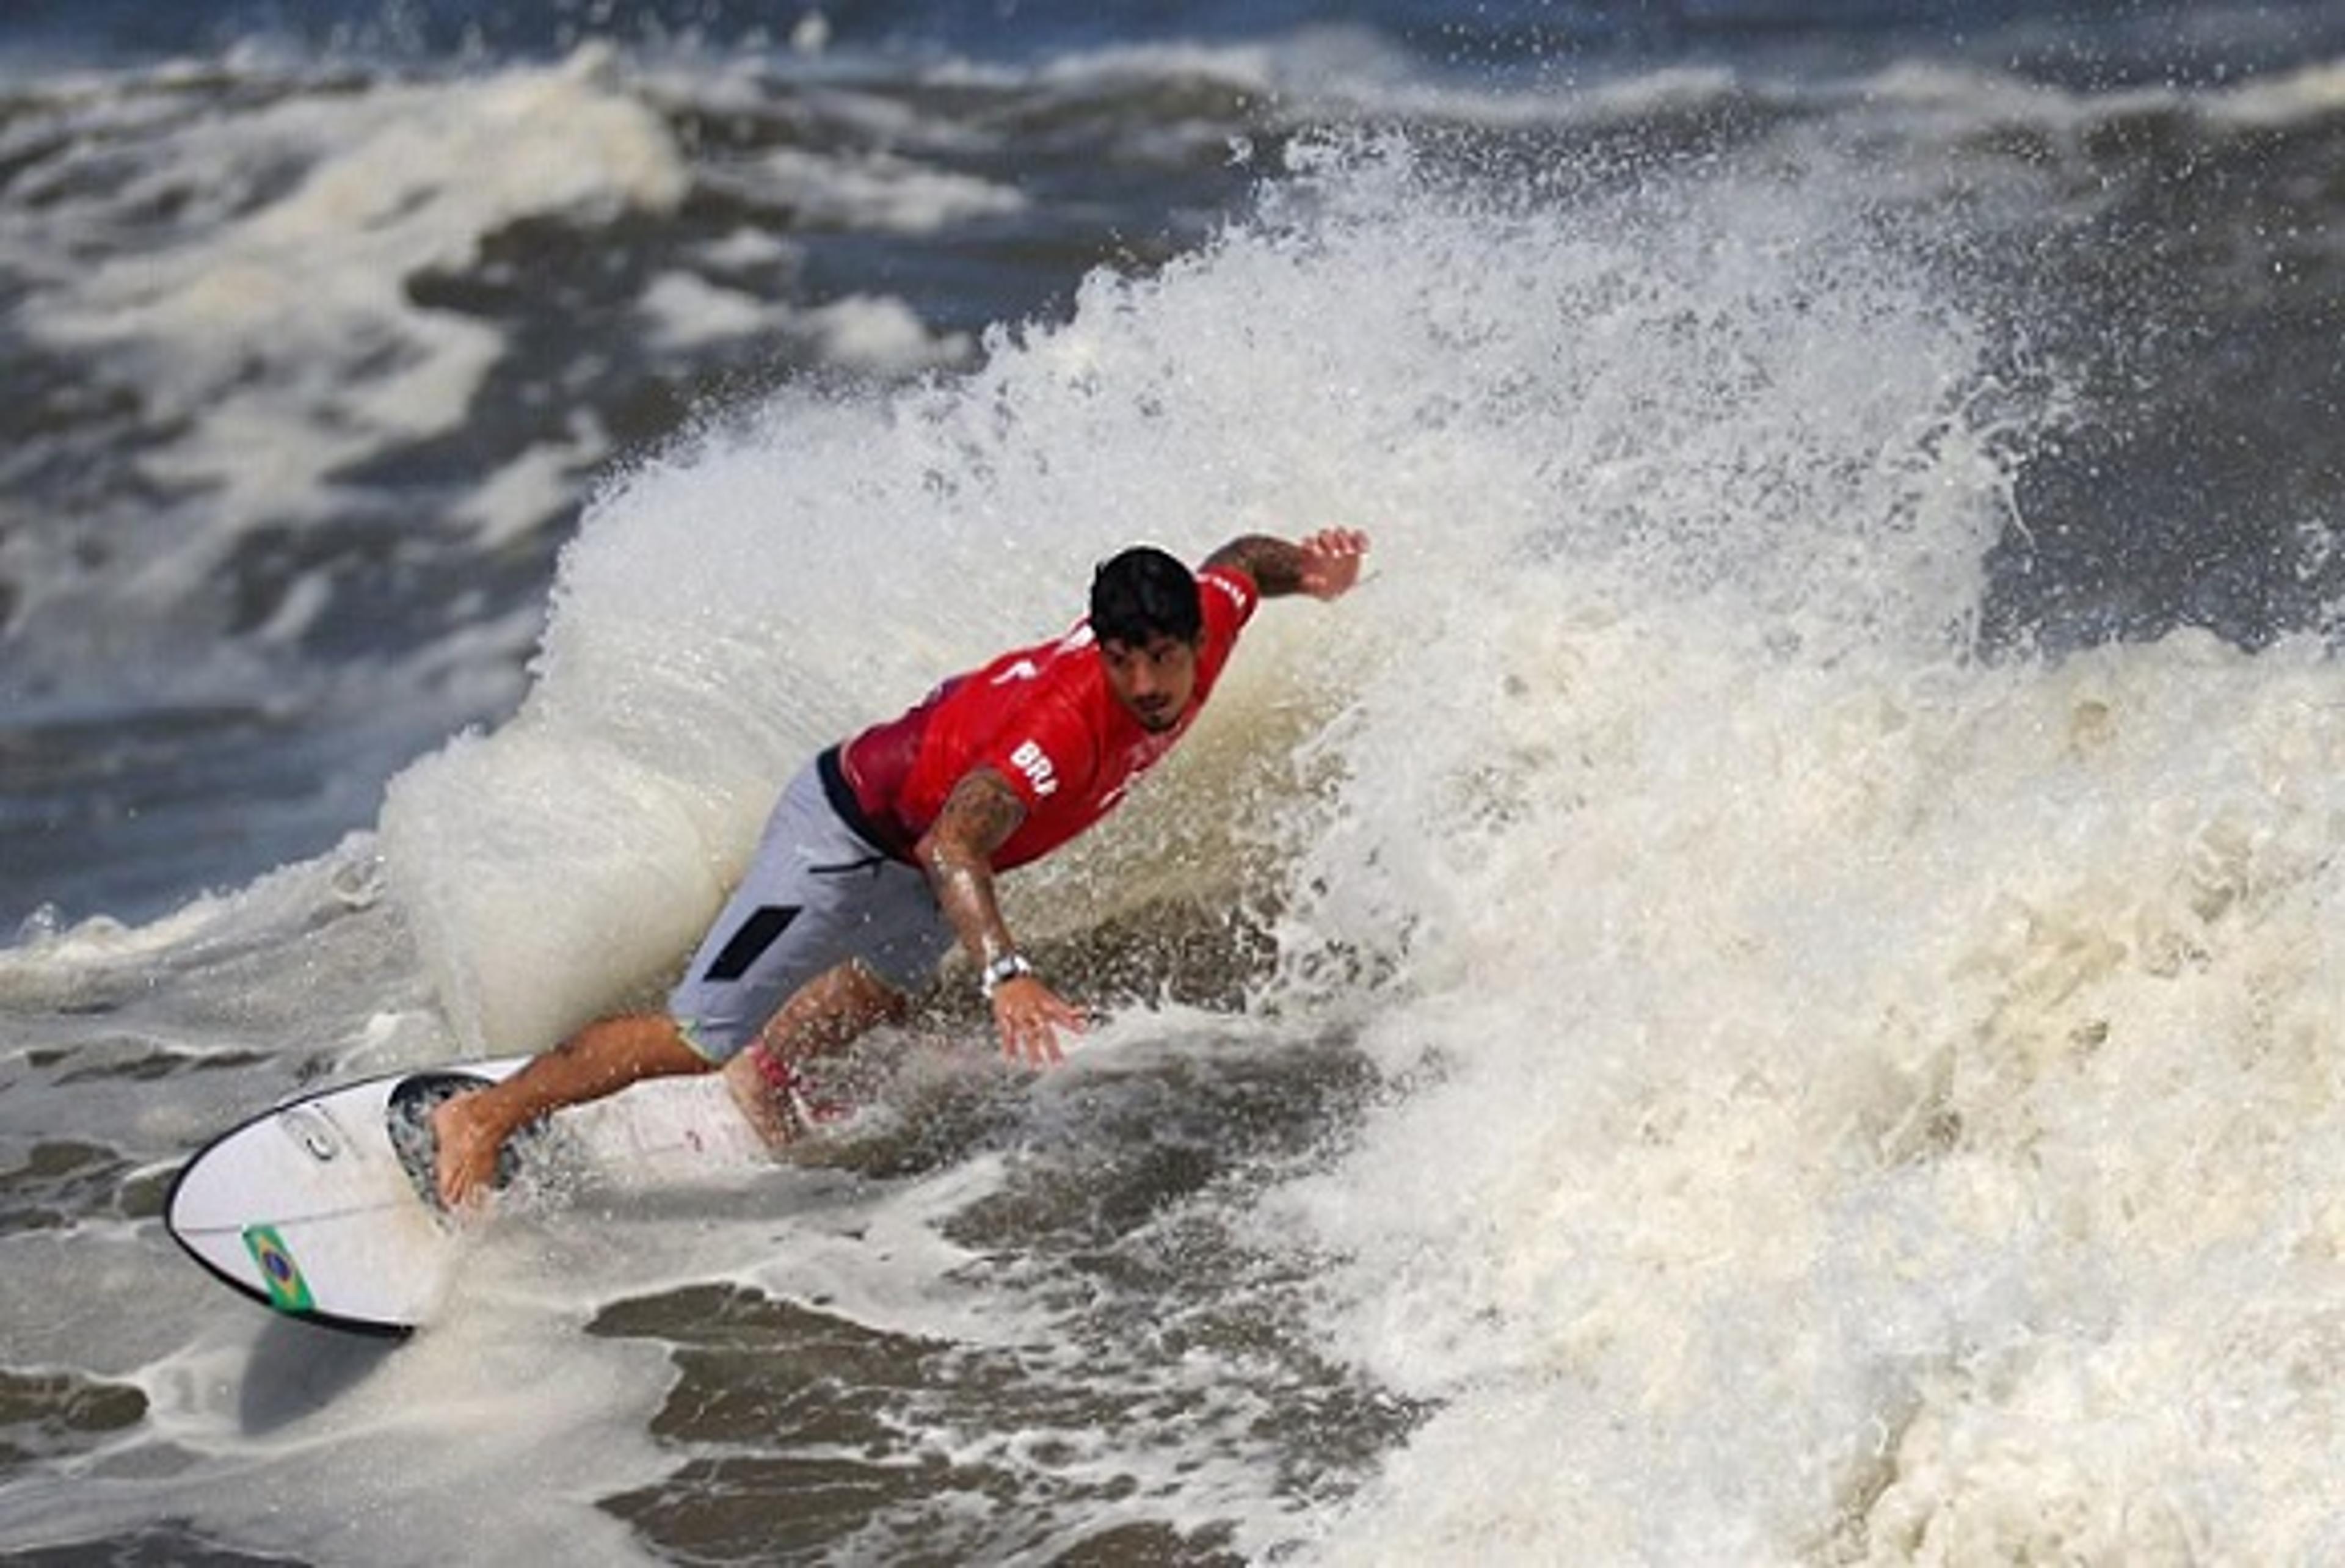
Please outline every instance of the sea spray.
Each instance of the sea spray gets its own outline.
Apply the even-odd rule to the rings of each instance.
[[[483,267],[423,290],[504,312],[519,352],[452,449],[386,482],[399,521],[465,498],[452,554],[340,526],[251,553],[239,575],[274,647],[397,662],[351,700],[429,744],[512,701],[438,701],[530,642],[544,605],[526,494],[563,462],[499,424],[628,403],[596,369],[735,315],[741,297],[885,279],[955,330],[1001,320],[979,367],[906,392],[746,393],[705,440],[630,451],[564,568],[527,719],[454,745],[404,789],[387,900],[309,865],[137,931],[85,922],[117,797],[187,858],[140,864],[151,892],[220,876],[215,823],[285,859],[289,752],[349,754],[270,689],[261,724],[186,715],[20,799],[8,869],[67,911],[10,954],[0,1201],[17,1462],[0,1478],[8,1544],[94,1554],[409,1563],[523,1540],[578,1560],[1055,1556],[1801,1562],[2335,1557],[2333,1007],[2331,665],[2320,646],[2266,635],[2331,591],[2320,562],[2259,541],[2323,537],[2324,271],[2310,266],[2335,137],[2310,73],[2228,132],[2188,86],[2045,96],[2001,61],[1933,77],[1769,80],[1736,43],[1730,66],[1496,96],[1451,80],[1356,81],[1359,103],[1421,127],[1386,155],[1324,140],[1219,242],[1171,267],[1121,261],[1062,297],[1071,226],[1142,255],[1219,199],[1221,126],[1280,139],[1177,54],[939,80],[914,63],[876,96],[684,57],[659,73],[696,194],[586,235],[505,234]],[[1342,604],[1267,606],[1213,713],[1107,832],[1012,885],[1020,931],[1100,933],[1053,970],[1112,1013],[1070,1069],[1035,1080],[998,1067],[974,1006],[875,1048],[919,1059],[921,1087],[858,1166],[633,1209],[600,1194],[490,1228],[442,1350],[354,1367],[231,1300],[171,1254],[152,1220],[162,1176],[202,1138],[318,1078],[460,1055],[408,941],[464,952],[517,1035],[599,1004],[647,926],[689,933],[787,768],[966,660],[1066,624],[1088,561],[1142,530],[1182,550],[1324,521],[1376,532],[1372,579]],[[872,126],[899,157],[1032,198],[911,252],[754,204],[768,152],[837,141],[847,195]],[[206,141],[129,130],[157,93],[199,118],[309,94],[330,150],[339,83],[262,82],[233,60],[175,82],[96,82],[105,136],[60,143],[217,192]],[[2058,402],[2005,371],[2050,345],[2060,376],[2154,335],[2164,352],[2096,385],[2121,417],[2015,474]],[[1132,1007],[1176,977],[1160,894],[1242,919],[1203,1014]],[[84,446],[38,435],[41,515],[72,521]],[[2259,654],[2195,634],[2076,654],[2080,629],[2165,626],[2188,610]],[[30,602],[65,587],[14,528],[1,566]],[[604,885],[614,948],[564,900],[571,863]],[[122,723],[16,733],[39,767]],[[47,178],[46,98],[14,145]],[[104,407],[73,438],[127,462]],[[457,625],[472,646],[380,655]],[[2111,33],[2029,21],[2056,47]],[[1133,175],[1131,147],[1190,149]],[[2131,291],[2145,259],[2182,288]],[[679,267],[730,295],[659,284]]]
[[[1367,1119],[1351,1153],[1266,1205],[1260,1234],[1323,1252],[1327,1341],[1386,1386],[1439,1410],[1322,1542],[1325,1560],[1982,1561],[2060,1551],[2111,1560],[2319,1554],[2337,1499],[2296,1460],[2327,1444],[2330,1405],[2289,1381],[2332,1378],[2335,1159],[2333,858],[2345,735],[2325,650],[2301,639],[2252,657],[2197,632],[2051,660],[1983,657],[1970,633],[1986,549],[2014,527],[2007,401],[1986,396],[1990,341],[1920,268],[1846,223],[1828,166],[1757,199],[1749,182],[1635,194],[1612,224],[1602,207],[1518,219],[1477,251],[1467,301],[1425,290],[1456,323],[1486,300],[1471,347],[1409,379],[1419,408],[1465,408],[1533,334],[1558,374],[1518,393],[1409,568],[1408,623],[1319,744],[1341,792],[1294,866],[1284,983],[1303,995],[1373,985],[1363,1043],[1408,1092]],[[1427,252],[1418,206],[1391,226]],[[1407,272],[1386,255],[1387,298],[1409,298]],[[2280,1373],[2239,1345],[2285,1346]]]

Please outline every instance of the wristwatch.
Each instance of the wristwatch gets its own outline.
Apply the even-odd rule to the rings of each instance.
[[[1032,965],[1020,954],[1012,949],[996,957],[984,967],[980,975],[981,996],[990,1000],[1000,985],[1011,979],[1033,975]]]

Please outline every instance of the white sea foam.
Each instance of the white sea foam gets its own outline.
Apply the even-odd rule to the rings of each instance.
[[[1378,533],[1377,580],[1335,611],[1274,604],[1205,745],[1304,733],[1228,770],[1172,770],[1122,825],[1145,842],[1232,798],[1284,857],[1284,1007],[1363,1019],[1366,1048],[1422,1087],[1367,1121],[1355,1154],[1264,1208],[1261,1244],[1322,1253],[1326,1350],[1436,1411],[1317,1543],[1325,1560],[1985,1561],[2020,1551],[2133,1561],[2219,1548],[2256,1561],[2320,1556],[2342,1500],[2319,1461],[2332,1431],[2338,1232],[2333,920],[2345,742],[2323,651],[2293,644],[2250,656],[2192,635],[2043,663],[1968,658],[1983,551],[2012,519],[1974,331],[1903,265],[1838,227],[1851,205],[1826,167],[1795,188],[1649,189],[1597,213],[1538,214],[1446,198],[1396,160],[1305,157],[1307,173],[1252,231],[1146,285],[1092,279],[1069,327],[998,339],[976,377],[885,404],[787,409],[787,451],[755,432],[615,493],[574,555],[531,722],[569,755],[623,736],[672,798],[698,803],[714,893],[780,769],[890,692],[1050,620],[1064,562],[1126,532],[1200,547],[1233,528],[1354,521]],[[502,954],[501,920],[416,902],[493,991],[589,982]],[[1096,916],[1132,891],[1080,856],[1041,879],[1061,920]],[[1243,892],[1245,855],[1206,834],[1181,875]],[[743,546],[777,507],[811,525],[770,559]],[[843,610],[875,538],[902,571]],[[648,873],[635,867],[583,895],[624,902]],[[1266,1508],[1248,1526],[1264,1549],[1295,1526]],[[644,551],[675,582],[643,600]],[[504,737],[470,749],[493,782]],[[393,858],[434,853],[409,824]]]
[[[885,397],[786,396],[611,482],[568,552],[532,693],[511,726],[456,742],[401,777],[381,824],[387,879],[461,1050],[531,1048],[672,967],[744,855],[777,782],[822,743],[916,698],[933,677],[1072,618],[1086,561],[1140,536],[1195,554],[1235,532],[1355,522],[1377,536],[1373,579],[1341,605],[1268,605],[1215,712],[1110,831],[1020,885],[1019,920],[1065,930],[1168,885],[1275,910],[1285,961],[1259,999],[1290,1020],[1348,1026],[1406,1092],[1371,1108],[1329,1170],[1272,1193],[1245,1234],[1312,1274],[1314,1349],[1433,1410],[1349,1507],[1304,1519],[1250,1467],[1200,1450],[1178,1476],[1126,1453],[1142,1484],[1197,1501],[1265,1553],[1306,1530],[1325,1561],[1991,1562],[2017,1555],[2310,1561],[2334,1553],[2338,1260],[2334,861],[2345,739],[2322,651],[2294,643],[2252,657],[2188,635],[2046,663],[1967,657],[1985,549],[2013,520],[2000,445],[2026,404],[1982,393],[1982,334],[1862,227],[1862,174],[1821,163],[1760,182],[1645,187],[1560,212],[1460,191],[1393,148],[1306,147],[1261,220],[1148,281],[1091,278],[1064,327],[996,332],[974,371]],[[1003,1343],[1034,1330],[1008,1291],[981,1310],[932,1224],[990,1189],[999,1162],[978,1157],[835,1222],[887,1239],[858,1249],[771,1219],[549,1236],[488,1258],[457,1330],[278,1443],[236,1431],[215,1391],[240,1347],[204,1340],[137,1372],[198,1462],[168,1497],[248,1541],[367,1561],[344,1516],[389,1506],[385,1456],[452,1490],[401,1551],[519,1539],[591,1562],[614,1549],[609,1516],[580,1501],[669,1465],[641,1435],[659,1377],[643,1346],[578,1336],[582,1298],[692,1278],[844,1290],[857,1319]],[[73,1482],[34,1500],[61,1521],[153,1518],[156,1497]],[[526,1509],[477,1485],[478,1473],[530,1478]]]
[[[670,271],[655,279],[645,289],[638,308],[651,321],[645,338],[655,348],[669,351],[752,336],[771,329],[787,315],[787,310],[743,291],[716,286],[690,272]]]
[[[310,511],[335,468],[458,425],[504,344],[498,330],[472,319],[417,308],[406,292],[416,274],[470,266],[485,237],[525,217],[673,207],[686,188],[683,162],[665,126],[612,86],[608,56],[587,51],[556,69],[512,71],[482,81],[372,85],[356,98],[301,96],[254,114],[189,125],[175,137],[171,159],[121,194],[127,203],[156,199],[180,183],[215,194],[217,222],[183,222],[174,242],[91,268],[27,322],[41,340],[62,350],[104,352],[136,369],[150,420],[188,429],[148,461],[156,477],[216,488],[228,522]],[[202,577],[169,551],[154,566],[176,583]],[[289,164],[304,171],[289,188],[271,195],[270,179]],[[218,547],[217,532],[193,541],[198,551]]]
[[[2320,121],[2335,116],[2345,104],[2345,61],[2332,61],[2272,77],[2257,79],[2210,96],[2207,110],[2212,118],[2249,127],[2281,127]]]
[[[977,218],[1017,214],[1026,209],[1029,200],[1015,187],[928,167],[896,154],[876,149],[850,157],[824,156],[782,147],[766,155],[751,171],[736,172],[736,177],[752,178],[765,196],[788,203],[808,226],[833,226],[856,230],[923,234]]]
[[[872,376],[899,378],[962,361],[970,349],[966,333],[932,333],[909,307],[898,298],[853,295],[807,310],[711,284],[690,273],[668,272],[645,289],[638,309],[651,321],[645,340],[670,352],[771,335],[811,344],[818,363]]]
[[[2330,659],[2309,643],[2249,656],[2200,637],[1987,667],[1959,655],[1980,552],[2009,515],[1988,430],[1964,412],[1974,339],[1887,264],[1831,244],[1820,183],[1771,214],[1734,195],[1673,212],[1669,250],[1530,221],[1506,236],[1401,218],[1375,296],[1345,294],[1342,266],[1313,279],[1356,332],[1330,381],[1400,429],[1377,466],[1403,521],[1385,530],[1406,595],[1360,597],[1356,618],[1406,655],[1375,660],[1321,759],[1348,787],[1323,813],[1286,926],[1294,986],[1389,968],[1366,1038],[1424,1089],[1371,1122],[1356,1155],[1266,1209],[1265,1245],[1309,1236],[1332,1259],[1324,1319],[1331,1347],[1439,1412],[1319,1543],[1325,1561],[1989,1561],[2065,1553],[2106,1561],[2321,1556],[2343,1498],[2304,1456],[2328,1449],[2336,1352],[2336,1158],[2334,857],[2345,735]],[[1431,329],[1473,351],[1376,369]],[[1453,499],[1439,511],[1407,488],[1429,467]],[[1433,257],[1445,285],[1413,288],[1408,255]]]
[[[568,440],[536,444],[473,489],[456,508],[455,521],[472,525],[482,546],[493,552],[575,508],[578,497],[610,450],[610,440],[591,410],[582,409],[571,414]]]
[[[777,237],[760,230],[744,228],[698,249],[698,258],[721,272],[727,269],[769,266],[791,261],[799,254],[796,248]]]
[[[2294,1461],[2325,1443],[2326,1404],[2283,1393],[2243,1338],[2328,1370],[2337,1220],[2320,1194],[2340,1152],[2329,999],[2339,723],[2327,659],[2309,647],[2249,657],[2190,637],[2038,667],[1930,671],[1863,660],[1803,673],[1721,657],[1693,622],[1659,642],[1598,627],[1535,643],[1497,639],[1488,679],[1522,681],[1543,751],[1512,750],[1500,831],[1471,814],[1412,821],[1432,860],[1406,967],[1420,992],[1375,1029],[1396,1064],[1438,1059],[1445,1080],[1379,1126],[1359,1158],[1290,1199],[1348,1267],[1330,1328],[1378,1374],[1447,1407],[1326,1549],[1331,1560],[1408,1562],[1575,1540],[1635,1561],[1791,1561],[1834,1538],[1873,1561],[1988,1561],[2027,1547],[2129,1562],[2208,1542],[2259,1560],[2317,1554],[2335,1485]],[[2263,1436],[2221,1415],[2237,1404],[2268,1412]],[[1320,870],[1358,881],[1358,843]]]

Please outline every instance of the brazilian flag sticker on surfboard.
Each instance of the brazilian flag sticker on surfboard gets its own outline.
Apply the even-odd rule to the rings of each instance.
[[[290,1312],[306,1312],[314,1310],[314,1301],[298,1264],[274,1228],[265,1224],[244,1228],[240,1237],[262,1274],[273,1308]]]

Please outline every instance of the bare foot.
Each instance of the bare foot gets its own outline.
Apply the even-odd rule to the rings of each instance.
[[[442,1204],[452,1212],[466,1209],[492,1184],[502,1140],[482,1117],[477,1090],[444,1100],[431,1112],[436,1143],[435,1169],[436,1187]]]

